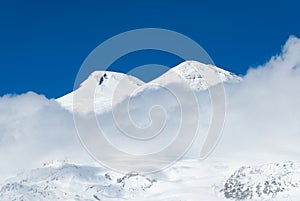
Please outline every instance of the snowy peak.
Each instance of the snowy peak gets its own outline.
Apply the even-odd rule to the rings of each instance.
[[[230,72],[215,66],[211,64],[205,64],[195,61],[186,61],[173,68],[178,73],[183,77],[186,79],[190,79],[203,78],[204,76],[208,76],[207,71],[213,71],[219,75],[220,79],[220,81],[225,82],[232,82],[241,81],[241,78],[233,73]]]
[[[106,71],[95,71],[83,82],[81,83],[79,88],[72,92],[62,97],[57,99],[58,103],[63,107],[72,112],[74,108],[81,111],[81,112],[86,113],[90,111],[94,111],[94,107],[97,113],[101,113],[108,110],[112,107],[112,102],[113,96],[116,101],[120,101],[131,91],[143,85],[144,82],[132,76],[121,73]],[[80,102],[77,102],[75,106],[73,104],[74,93],[80,98]],[[122,91],[118,91],[118,94],[114,93],[119,84],[122,85]],[[91,102],[91,98],[94,105],[88,104]],[[89,96],[90,92],[92,92],[93,96]]]
[[[237,83],[242,80],[239,76],[210,64],[205,64],[195,61],[186,61],[172,68],[167,72],[160,77],[151,82],[161,84],[172,82],[180,82],[182,81],[189,85],[193,90],[205,90],[212,86],[216,85],[223,82],[232,83]]]

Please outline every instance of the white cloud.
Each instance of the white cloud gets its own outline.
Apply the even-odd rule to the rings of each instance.
[[[266,160],[265,155],[271,160],[298,160],[300,152],[300,111],[300,39],[291,36],[283,48],[281,54],[272,58],[269,62],[257,68],[250,69],[241,84],[226,86],[228,103],[226,123],[222,139],[216,151],[217,156],[235,159],[235,155],[240,155],[236,159],[241,160],[243,158],[257,161],[262,158]],[[55,159],[68,159],[75,160],[79,163],[90,161],[90,157],[86,154],[79,141],[75,129],[72,115],[60,107],[55,100],[48,100],[43,96],[30,92],[25,94],[13,96],[7,95],[0,98],[0,180],[21,170],[28,169],[38,166],[42,163]]]
[[[55,100],[49,100],[43,96],[31,92],[24,94],[15,96],[7,95],[0,98],[0,179],[23,170],[41,166],[43,162],[48,162],[54,159],[77,159],[80,163],[80,158],[84,157],[84,152],[77,139],[73,123],[72,115],[60,107]]]
[[[220,146],[220,150],[227,150],[229,155],[239,155],[254,161],[261,159],[265,160],[267,156],[271,160],[294,160],[299,158],[300,150],[300,91],[300,39],[291,36],[282,49],[282,53],[271,58],[269,62],[257,68],[250,69],[241,84],[228,87],[228,111],[224,133]]]

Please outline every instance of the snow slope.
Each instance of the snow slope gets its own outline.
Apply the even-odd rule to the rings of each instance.
[[[159,200],[170,201],[177,201],[186,200],[190,201],[205,200],[213,201],[228,200],[298,200],[300,193],[300,165],[289,162],[256,166],[241,167],[230,176],[229,164],[223,162],[211,160],[205,163],[193,160],[185,160],[177,163],[174,166],[160,172],[149,175],[142,175],[134,173],[129,173],[124,175],[113,172],[100,167],[79,165],[62,161],[55,161],[44,165],[43,167],[20,174],[0,185],[0,201],[30,201],[69,200],[75,201],[124,200],[155,201]],[[228,178],[222,183],[224,177]]]
[[[32,201],[36,200],[40,201],[45,200],[76,200],[81,201],[94,200],[117,200],[123,198],[129,198],[140,192],[145,191],[155,185],[155,180],[149,178],[142,175],[134,174],[120,175],[106,171],[104,169],[97,167],[77,165],[60,161],[62,162],[56,161],[44,165],[43,167],[21,174],[5,183],[1,188],[0,193],[0,201],[9,201],[13,200],[20,201]]]
[[[42,167],[19,175],[5,182],[0,188],[0,201],[38,201],[61,200],[93,201],[102,200],[164,200],[168,201],[193,200],[197,197],[218,199],[215,195],[213,187],[211,183],[216,177],[209,174],[210,177],[207,177],[209,167],[204,164],[202,168],[199,163],[195,161],[186,161],[164,171],[151,175],[141,175],[133,173],[129,173],[125,175],[118,174],[102,168],[94,166],[89,166],[77,165],[65,162],[53,162]],[[215,172],[223,166],[213,166]]]

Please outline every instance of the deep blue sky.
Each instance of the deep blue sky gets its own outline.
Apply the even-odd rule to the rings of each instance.
[[[31,0],[13,1],[0,1],[0,64],[1,68],[0,79],[0,95],[8,93],[23,93],[29,91],[33,91],[44,94],[48,97],[58,97],[72,90],[76,74],[83,61],[90,52],[103,41],[119,33],[133,29],[151,27],[170,29],[186,35],[198,42],[211,56],[216,65],[238,74],[245,74],[249,67],[264,63],[273,55],[279,53],[282,46],[290,35],[300,36],[300,4],[298,0],[272,1],[255,0],[247,1],[201,1],[197,0],[173,1],[154,0],[150,1],[113,1],[90,0],[80,1],[35,1]],[[146,52],[126,57],[114,69],[123,72],[137,65],[148,63],[160,63],[166,65],[174,65],[179,62],[178,58],[158,53],[150,53]],[[120,68],[119,66],[127,66],[127,68]]]

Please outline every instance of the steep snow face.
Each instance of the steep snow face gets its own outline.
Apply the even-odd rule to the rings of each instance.
[[[246,167],[242,167],[227,179],[222,189],[221,190],[226,198],[238,200],[247,200],[251,199],[256,200],[264,200],[275,199],[282,200],[285,198],[291,200],[290,196],[297,191],[299,197],[300,177],[300,165],[291,162],[287,162],[283,163],[269,164],[260,166],[252,167],[250,166]]]
[[[121,101],[123,97],[127,95],[127,91],[128,92],[132,91],[145,83],[132,76],[121,73],[105,71],[95,71],[82,83],[78,89],[56,100],[65,108],[70,111],[73,111],[73,101],[74,93],[76,93],[80,100],[74,107],[81,107],[77,109],[84,113],[95,110],[98,113],[108,110],[112,107],[112,99],[115,94],[114,93],[119,83],[121,82],[123,91],[118,91],[119,93],[113,101]],[[91,90],[93,90],[94,97],[90,97],[86,94]],[[94,105],[89,104],[91,98],[93,99]]]
[[[92,73],[80,86],[77,90],[57,99],[60,104],[69,111],[73,111],[73,107],[77,107],[78,111],[85,112],[95,111],[97,113],[101,113],[110,110],[112,106],[112,99],[115,104],[122,101],[126,96],[130,96],[133,92],[140,91],[138,92],[151,90],[154,85],[165,86],[171,83],[173,83],[181,85],[185,83],[193,90],[205,90],[212,86],[216,85],[222,82],[229,83],[236,83],[242,80],[239,76],[212,65],[208,65],[195,61],[186,61],[171,69],[161,76],[147,84],[135,77],[120,73],[105,71],[97,71]],[[75,92],[80,97],[80,101],[73,106],[73,96]],[[91,97],[86,93],[91,90],[93,90],[95,96]],[[91,98],[95,104],[89,104]],[[119,89],[116,93],[117,88]],[[121,85],[121,87],[117,86]]]

